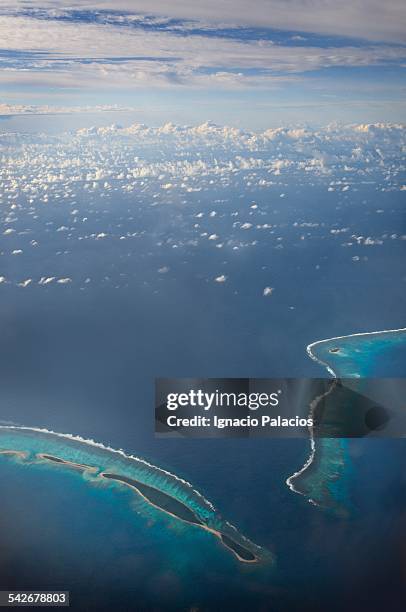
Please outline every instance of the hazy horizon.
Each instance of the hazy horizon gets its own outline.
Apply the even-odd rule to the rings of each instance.
[[[0,8],[0,88],[0,117],[17,117],[21,123],[12,119],[17,128],[30,129],[27,112],[42,124],[45,115],[55,122],[55,112],[65,112],[65,124],[83,127],[93,113],[98,126],[109,114],[114,122],[142,122],[153,126],[169,122],[198,125],[209,119],[217,123],[252,129],[263,129],[291,124],[325,125],[335,121],[346,123],[405,122],[405,69],[406,49],[405,6],[397,0],[383,4],[373,0],[342,1],[338,8],[333,0],[294,0],[288,3],[277,0],[256,0],[250,3],[208,0],[198,7],[182,1],[116,2],[78,0],[71,2],[64,1],[58,3],[9,1]],[[1,121],[0,128],[7,131],[9,121]],[[78,109],[86,109],[86,116],[78,118]],[[105,111],[113,108],[119,109],[113,113]]]

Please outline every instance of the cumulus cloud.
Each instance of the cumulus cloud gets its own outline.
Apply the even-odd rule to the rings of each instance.
[[[70,291],[69,285],[85,291],[91,277],[91,285],[114,283],[114,288],[132,282],[162,285],[170,266],[171,279],[178,277],[177,261],[186,266],[201,259],[206,267],[195,275],[203,282],[224,283],[229,280],[223,270],[233,270],[231,259],[259,246],[261,253],[282,255],[290,249],[300,249],[304,241],[318,242],[322,250],[339,249],[343,256],[364,266],[366,254],[372,259],[390,241],[391,248],[400,248],[406,237],[398,231],[398,217],[393,213],[404,181],[403,152],[406,146],[404,126],[393,123],[333,125],[318,129],[284,127],[255,131],[220,125],[209,121],[193,126],[168,123],[156,128],[137,123],[126,127],[112,125],[84,128],[74,132],[49,134],[17,132],[0,134],[0,194],[2,201],[0,216],[4,244],[1,259],[4,289],[30,281],[38,291]],[[348,210],[364,197],[379,196],[372,206],[362,206],[362,216],[343,215],[343,206]],[[112,266],[100,273],[100,253],[116,253],[122,265]],[[258,299],[272,295],[273,288],[260,281],[255,292]],[[313,191],[324,206],[311,216]],[[208,257],[189,257],[198,248]],[[143,265],[152,272],[142,279]],[[372,223],[371,216],[379,214],[379,223]],[[306,196],[307,206],[298,205]],[[329,207],[328,216],[321,211]]]
[[[23,288],[27,287],[28,285],[32,283],[32,279],[27,279],[22,281],[17,285]]]
[[[51,283],[55,280],[55,277],[41,277],[41,278],[38,282],[39,285],[47,285]]]

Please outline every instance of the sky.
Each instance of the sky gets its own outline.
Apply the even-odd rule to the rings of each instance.
[[[250,0],[207,0],[197,3],[180,0],[94,1],[77,0],[73,2],[25,1],[6,2],[0,3],[0,116],[2,129],[97,125],[115,122],[126,125],[136,121],[158,126],[170,121],[179,124],[198,124],[208,120],[243,128],[260,129],[290,124],[322,125],[334,122],[403,122],[405,118],[406,4],[401,0]]]

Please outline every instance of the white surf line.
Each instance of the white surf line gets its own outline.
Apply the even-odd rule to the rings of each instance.
[[[306,348],[307,353],[311,359],[315,361],[320,365],[326,368],[329,373],[335,378],[337,378],[336,374],[329,364],[321,360],[315,356],[312,350],[314,346],[328,342],[333,341],[347,339],[353,337],[376,335],[406,331],[406,328],[400,328],[398,329],[394,329],[377,331],[369,332],[359,332],[351,334],[334,337],[313,342],[309,344]]]
[[[316,449],[313,430],[314,430],[314,425],[308,426],[311,452],[309,457],[301,469],[287,478],[286,483],[289,488],[294,492],[301,495],[305,495],[302,491],[298,490],[294,485],[292,481],[299,476],[310,467],[314,460]],[[314,414],[318,404],[334,390],[338,382],[335,378],[332,382],[328,390],[314,399],[310,404],[309,417],[313,419]],[[318,505],[315,501],[309,498],[308,502]]]
[[[8,425],[0,425],[0,430],[2,429],[28,431],[53,435],[65,439],[75,441],[120,455],[125,458],[142,464],[170,477],[188,487],[194,493],[212,510],[216,512],[216,509],[213,504],[202,495],[199,491],[195,489],[191,483],[173,473],[148,462],[144,459],[127,453],[121,449],[119,450],[99,442],[76,435],[57,432],[45,428]]]
[[[306,348],[307,353],[311,359],[326,368],[328,372],[332,375],[334,379],[338,378],[336,374],[329,364],[321,360],[315,356],[312,350],[314,346],[327,342],[346,339],[354,337],[385,334],[386,333],[406,332],[406,328],[398,328],[400,329],[395,329],[367,332],[359,332],[352,334],[344,335],[321,340],[310,343]],[[303,493],[295,488],[292,482],[295,478],[301,475],[304,471],[310,467],[314,460],[316,450],[313,432],[313,427],[309,427],[311,452],[309,457],[302,468],[287,478],[286,483],[289,488],[294,492],[303,495]],[[310,405],[310,415],[313,416],[314,410],[320,401],[325,397],[336,387],[333,383],[329,390],[322,395],[317,397]],[[315,501],[309,498],[309,502],[317,505]]]
[[[118,450],[99,442],[76,435],[57,432],[45,428],[35,427],[28,427],[13,425],[0,425],[0,429],[29,431],[33,432],[49,434],[65,439],[76,441],[104,450],[120,455],[125,458],[140,463],[161,473],[166,475],[183,484],[195,494],[201,502],[204,505],[214,512],[221,516],[213,504],[189,482],[173,473],[148,462],[144,459],[130,454],[125,453],[122,449]],[[263,551],[262,547],[252,542],[249,538],[244,536],[233,524],[228,521],[224,521],[234,532],[258,551]]]

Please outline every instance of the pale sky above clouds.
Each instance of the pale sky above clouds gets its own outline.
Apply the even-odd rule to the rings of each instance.
[[[159,122],[183,116],[189,121],[230,116],[234,123],[265,126],[271,110],[279,108],[283,119],[297,122],[354,119],[363,104],[367,120],[403,120],[406,50],[405,4],[397,0],[378,2],[374,0],[252,0],[206,0],[198,4],[181,0],[97,1],[43,2],[1,2],[0,14],[0,103],[17,115],[25,105],[35,112],[35,106],[134,107],[149,110],[156,108]],[[314,111],[319,103],[322,113]]]

